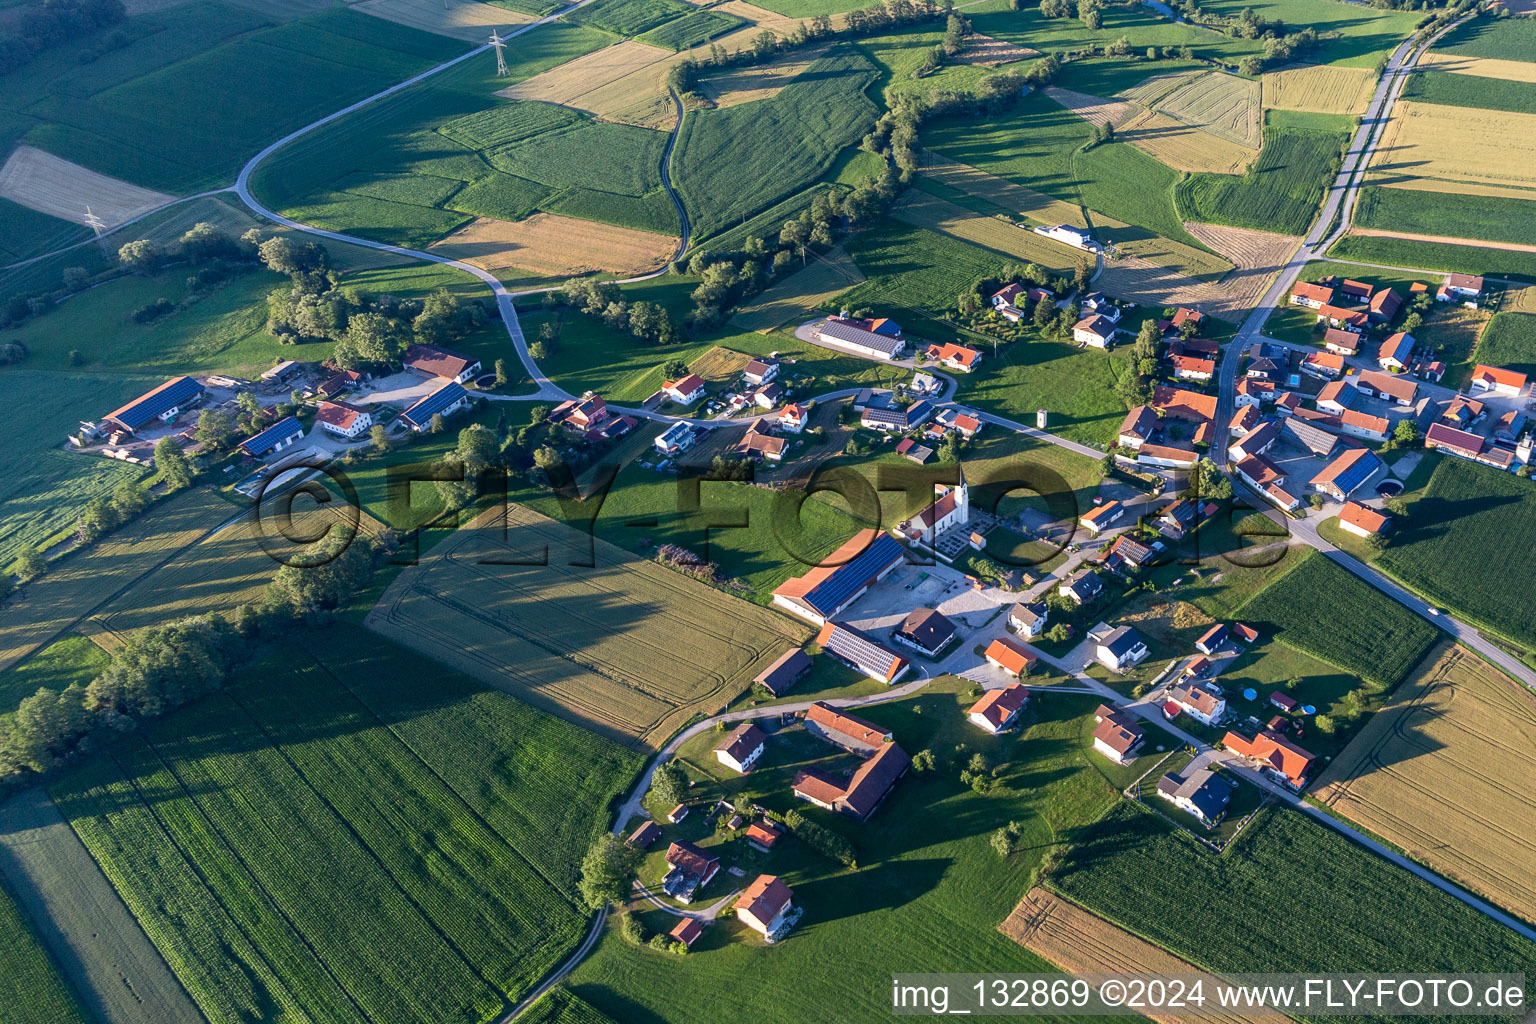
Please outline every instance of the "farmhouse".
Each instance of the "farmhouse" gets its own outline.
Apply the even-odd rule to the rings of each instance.
[[[1317,313],[1317,321],[1326,324],[1331,327],[1359,332],[1363,332],[1368,322],[1368,316],[1365,312],[1352,310],[1330,305],[1325,305],[1318,308]]]
[[[1252,759],[1265,774],[1294,790],[1298,791],[1304,787],[1315,758],[1312,754],[1297,746],[1280,733],[1266,729],[1250,740],[1234,732],[1228,731],[1221,742],[1225,748],[1239,755]]]
[[[1339,428],[1341,432],[1350,436],[1368,440],[1385,441],[1390,425],[1386,418],[1352,410],[1346,410],[1339,418]]]
[[[1357,354],[1363,341],[1362,334],[1330,327],[1325,330],[1323,341],[1325,349],[1330,353],[1343,356],[1352,356]]]
[[[582,433],[601,426],[608,420],[609,416],[604,398],[589,393],[581,399],[561,403],[549,414],[551,422],[559,423],[567,429]]]
[[[804,770],[797,774],[792,784],[792,790],[796,796],[829,810],[849,815],[859,821],[867,821],[911,765],[910,757],[894,742],[886,742],[877,748],[872,756],[864,761],[844,786],[842,782],[814,769]]]
[[[776,419],[776,423],[780,429],[793,434],[800,434],[805,428],[808,416],[808,410],[801,405],[792,403],[788,405],[781,411]]]
[[[781,696],[790,689],[802,678],[811,671],[813,664],[811,658],[799,647],[792,647],[779,656],[770,666],[754,678],[754,684],[765,686],[775,697]]]
[[[152,422],[170,423],[182,413],[199,405],[207,391],[199,381],[187,376],[181,376],[165,382],[106,415],[103,422],[111,428],[131,435]]]
[[[772,942],[781,937],[786,928],[786,920],[793,908],[793,891],[779,877],[765,874],[759,876],[745,888],[735,902],[734,907],[738,919],[763,936],[766,941]]]
[[[1079,523],[1093,535],[1096,536],[1116,522],[1124,515],[1125,509],[1118,500],[1110,500],[1089,510],[1079,518]]]
[[[1228,447],[1229,458],[1240,461],[1252,456],[1260,455],[1270,449],[1279,438],[1280,427],[1271,421],[1265,421],[1249,432],[1231,442]]]
[[[957,636],[956,626],[949,619],[934,609],[918,608],[909,613],[904,620],[892,633],[892,639],[930,657],[937,657]]]
[[[1095,711],[1094,749],[1114,762],[1123,764],[1133,759],[1145,736],[1144,731],[1125,710],[1100,704]]]
[[[815,702],[805,714],[804,725],[809,733],[824,741],[862,756],[872,754],[884,744],[891,742],[893,738],[889,732],[864,720],[851,715],[843,714],[824,702]]]
[[[1287,475],[1263,455],[1251,455],[1236,463],[1233,467],[1235,473],[1244,481],[1256,489],[1261,490],[1273,484],[1283,484]]]
[[[714,750],[717,761],[737,772],[745,774],[750,771],[765,749],[767,736],[752,723],[741,723]]]
[[[374,422],[372,412],[365,408],[338,401],[324,401],[319,404],[316,415],[316,422],[328,433],[351,440],[370,430]]]
[[[1374,452],[1365,448],[1354,448],[1345,452],[1331,462],[1309,484],[1313,490],[1326,494],[1342,502],[1355,490],[1364,484],[1383,468],[1384,464]]]
[[[288,448],[304,437],[305,431],[299,420],[291,415],[269,426],[241,442],[238,446],[245,454],[253,458],[259,458]]]
[[[1141,404],[1131,409],[1127,414],[1119,429],[1118,441],[1120,445],[1134,449],[1138,449],[1151,438],[1157,427],[1158,419],[1154,411],[1147,406]]]
[[[816,641],[822,648],[824,653],[876,681],[891,685],[910,669],[910,661],[885,648],[851,627],[829,621],[823,624]]]
[[[1095,649],[1095,658],[1108,669],[1118,672],[1122,672],[1137,665],[1148,656],[1149,650],[1143,639],[1133,628],[1121,625],[1099,639]]]
[[[1080,320],[1074,325],[1073,332],[1074,341],[1086,346],[1102,349],[1108,348],[1113,340],[1117,330],[1114,322],[1102,314],[1093,314]]]
[[[1030,604],[1015,603],[1009,611],[1008,624],[1019,635],[1032,639],[1040,636],[1048,622],[1048,606],[1043,601]]]
[[[782,460],[787,444],[787,440],[772,435],[766,422],[760,419],[753,422],[743,436],[733,448],[733,453],[744,457],[765,459],[771,462],[778,462]]]
[[[413,344],[407,347],[402,360],[405,366],[431,376],[463,384],[474,378],[481,370],[481,361],[431,345]]]
[[[896,359],[905,351],[906,342],[900,335],[900,328],[888,320],[856,320],[838,317],[828,317],[817,329],[820,340],[830,344],[835,348],[851,348],[861,354],[881,359]]]
[[[1378,354],[1378,365],[1385,370],[1398,373],[1405,371],[1411,363],[1415,340],[1411,334],[1398,332],[1389,336],[1381,343]]]
[[[941,364],[950,369],[969,373],[981,363],[982,354],[980,350],[953,343],[930,345],[926,352],[927,359]]]
[[[1369,283],[1345,278],[1338,289],[1344,297],[1358,302],[1367,300],[1372,292],[1372,287]]]
[[[1200,423],[1214,420],[1217,406],[1217,396],[1205,395],[1184,389],[1156,386],[1154,390],[1152,408],[1165,416],[1189,422]]]
[[[1290,297],[1291,304],[1315,309],[1330,305],[1333,301],[1335,293],[1334,288],[1320,284],[1301,282],[1294,287]]]
[[[669,380],[664,382],[662,390],[672,402],[682,405],[691,405],[703,397],[705,386],[704,380],[698,374],[690,373],[676,381]]]
[[[1035,227],[1033,231],[1038,234],[1064,244],[1092,252],[1099,252],[1101,247],[1097,242],[1093,241],[1090,234],[1085,230],[1067,225],[1046,226]]]
[[[457,382],[452,381],[423,398],[402,413],[400,419],[411,431],[419,433],[430,429],[435,416],[446,418],[468,407],[470,400],[468,392]]]
[[[1356,387],[1365,394],[1374,396],[1406,406],[1413,404],[1417,396],[1417,383],[1410,379],[1379,371],[1364,371],[1359,376]]]
[[[1387,530],[1391,522],[1389,517],[1374,509],[1354,501],[1345,502],[1338,518],[1338,525],[1341,530],[1363,538],[1383,533]]]
[[[1331,456],[1340,441],[1336,435],[1320,428],[1313,424],[1297,417],[1288,417],[1281,422],[1281,430],[1293,440],[1307,449],[1314,455],[1321,458],[1327,458]]]
[[[1159,780],[1157,790],[1159,796],[1195,817],[1208,828],[1216,826],[1225,815],[1235,784],[1211,769],[1202,767],[1181,775],[1171,771]]]
[[[665,858],[670,870],[663,879],[663,892],[685,904],[691,903],[698,891],[708,884],[719,870],[719,860],[690,842],[680,841],[671,843]]]
[[[1059,585],[1058,592],[1061,596],[1068,598],[1078,606],[1093,602],[1103,590],[1103,580],[1091,569],[1081,569]]]
[[[1137,461],[1138,465],[1191,470],[1199,459],[1198,453],[1193,449],[1177,445],[1145,444],[1137,452]]]
[[[1337,379],[1343,375],[1345,364],[1342,356],[1337,354],[1318,352],[1312,352],[1301,363],[1300,369],[1304,372],[1316,377],[1328,379]]]
[[[1371,321],[1377,323],[1384,323],[1389,322],[1396,316],[1402,305],[1402,298],[1394,289],[1385,287],[1376,291],[1371,297],[1368,309],[1368,316]]]
[[[1211,655],[1219,651],[1231,638],[1226,624],[1218,623],[1213,626],[1197,640],[1195,646],[1203,654]]]
[[[1483,276],[1453,273],[1447,276],[1444,286],[1445,290],[1453,296],[1476,299],[1484,289],[1485,284]]]
[[[683,917],[670,931],[668,935],[690,949],[697,940],[703,933],[704,927],[696,917]]]
[[[1208,727],[1217,724],[1226,713],[1227,707],[1225,699],[1213,689],[1192,681],[1177,684],[1169,690],[1169,700],[1182,711]]]
[[[748,383],[754,385],[762,385],[770,382],[776,378],[780,371],[780,365],[776,359],[768,358],[755,358],[748,363],[743,371],[743,376]]]
[[[653,447],[662,454],[670,457],[681,454],[692,448],[697,439],[697,434],[693,426],[683,421],[678,421],[669,426],[664,432],[653,440]]]
[[[904,562],[906,552],[895,538],[879,530],[869,529],[857,533],[829,556],[830,565],[814,567],[802,576],[786,581],[773,591],[773,603],[818,625],[839,614],[861,596],[874,584]]]
[[[1023,709],[1027,706],[1030,696],[1028,689],[1021,684],[1013,683],[1003,688],[989,691],[968,710],[968,717],[971,723],[991,734],[1005,732],[1013,727]],[[1000,640],[993,643],[1002,643],[1006,641]],[[1016,676],[1022,673],[1012,672]]]
[[[1488,392],[1517,398],[1525,389],[1527,382],[1527,375],[1505,369],[1479,364],[1474,367],[1469,388],[1474,392]]]
[[[1215,360],[1183,355],[1170,355],[1170,362],[1175,378],[1203,381],[1211,379],[1215,371]]]
[[[354,370],[342,370],[331,377],[318,387],[317,392],[322,398],[333,399],[355,388],[361,383],[369,379],[369,374]]]
[[[652,820],[646,820],[627,837],[626,842],[640,849],[646,849],[656,841],[661,835],[661,828]]]

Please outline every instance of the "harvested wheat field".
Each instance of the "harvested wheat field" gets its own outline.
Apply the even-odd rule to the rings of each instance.
[[[1040,887],[1031,888],[998,929],[1002,934],[1073,975],[1112,974],[1199,975],[1206,974],[1193,965]],[[1242,1013],[1203,1013],[1196,1017],[1173,1014],[1148,1014],[1148,1018],[1161,1024],[1182,1024],[1186,1021],[1235,1022],[1259,1019],[1274,1021],[1288,1019],[1276,1011]],[[1216,976],[1205,975],[1214,986]]]
[[[1500,185],[1536,185],[1536,114],[1437,105],[1399,100],[1384,131],[1373,168],[1383,174],[1398,173],[1411,176]]]
[[[1233,75],[1213,71],[1189,78],[1151,104],[1159,112],[1237,144],[1255,148],[1262,144],[1262,113],[1259,83]]]
[[[1258,149],[1245,146],[1151,110],[1144,110],[1118,128],[1116,137],[1174,169],[1189,172],[1205,172],[1243,175],[1259,154]]]
[[[354,6],[353,10],[420,30],[474,43],[486,43],[493,28],[504,29],[514,25],[530,23],[536,19],[528,14],[471,0],[367,0]]]
[[[1521,312],[1531,314],[1536,314],[1536,286],[1527,285],[1522,287],[1512,287],[1505,292],[1501,311],[1508,312]]]
[[[519,99],[555,103],[586,111],[599,118],[650,127],[669,127],[675,116],[665,90],[664,79],[671,62],[686,58],[688,51],[680,53],[632,40],[628,40],[580,57],[500,91],[498,95]]]
[[[792,18],[742,0],[727,0],[711,9],[739,17],[751,23],[717,40],[721,45],[733,50],[747,43],[751,36],[767,28],[782,37],[794,32],[804,19]],[[842,15],[832,16],[833,29],[841,29],[846,23],[846,17]]]
[[[689,371],[696,374],[708,382],[715,383],[729,381],[741,373],[754,357],[722,346],[713,346],[688,364]]]
[[[674,255],[679,238],[547,213],[539,213],[515,222],[480,217],[428,247],[435,254],[467,262],[487,270],[513,267],[542,276],[565,277],[597,272],[628,274],[654,269]]]
[[[1043,91],[1053,100],[1096,126],[1110,125],[1115,128],[1137,116],[1143,111],[1137,104],[1120,100],[1108,99],[1057,87],[1048,87]]]
[[[1527,200],[1536,200],[1536,189],[1412,177],[1396,172],[1372,168],[1366,179],[1365,184],[1391,188],[1465,195],[1488,196]]]
[[[1536,63],[1531,62],[1490,58],[1471,57],[1431,49],[1423,54],[1418,64],[1421,68],[1495,79],[1532,83],[1536,83]]]
[[[1261,76],[1263,107],[1267,108],[1347,115],[1358,115],[1365,111],[1375,87],[1377,77],[1374,69],[1325,65],[1307,65],[1267,73]],[[1432,50],[1426,57],[1434,55]]]
[[[1197,279],[1147,257],[1137,256],[1106,262],[1104,272],[1096,283],[1111,295],[1153,306],[1186,305],[1233,323],[1240,323],[1257,303],[1277,271],[1295,251],[1301,240],[1297,237],[1223,226],[1188,223],[1184,226],[1195,238],[1233,260],[1233,270],[1218,279]]]
[[[1392,695],[1390,701],[1332,763],[1312,791],[1333,810],[1400,845],[1411,856],[1530,921],[1536,916],[1536,795],[1529,783],[1536,774],[1536,697],[1467,650],[1447,643]]]
[[[420,564],[403,570],[366,617],[368,627],[530,703],[640,749],[651,749],[699,712],[717,710],[749,687],[754,676],[789,645],[803,642],[810,632],[786,617],[718,591],[667,568],[514,504],[491,510],[440,543]]]
[[[1079,261],[1089,257],[1079,249],[1051,240],[1025,227],[1016,225],[998,217],[985,216],[916,189],[909,189],[891,206],[890,215],[907,223],[954,237],[1018,259],[1036,263],[1055,272],[1067,273],[1075,269]]]
[[[816,256],[805,267],[795,270],[756,297],[751,304],[739,308],[730,323],[744,330],[766,332],[776,327],[814,315],[820,303],[864,281],[866,277],[840,245],[821,256]]]
[[[923,150],[921,174],[965,193],[985,199],[1044,225],[1066,224],[1078,227],[1088,227],[1088,222],[1082,208],[982,171],[972,166],[951,159],[931,150]]]
[[[1205,73],[1201,70],[1187,70],[1159,74],[1146,79],[1136,85],[1117,94],[1118,98],[1138,103],[1150,107],[1155,106],[1157,101],[1193,79]]]
[[[86,224],[87,209],[110,228],[174,200],[174,196],[144,188],[93,171],[31,146],[21,145],[16,148],[0,170],[0,197],[37,211],[77,224]]]
[[[772,97],[782,90],[790,81],[807,70],[815,60],[824,55],[828,46],[796,51],[793,55],[766,64],[739,68],[700,78],[697,85],[698,92],[719,107],[727,107]]]
[[[1041,56],[1041,51],[1006,40],[984,35],[974,34],[967,37],[963,51],[950,59],[950,63],[995,67],[1025,59]]]

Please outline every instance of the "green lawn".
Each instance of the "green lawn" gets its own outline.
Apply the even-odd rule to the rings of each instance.
[[[75,632],[61,637],[21,664],[0,672],[0,711],[12,711],[20,701],[42,689],[61,691],[73,684],[86,685],[107,666],[109,659],[103,649],[86,637]]]
[[[1464,195],[1411,189],[1369,187],[1362,190],[1354,222],[1362,227],[1431,235],[1525,244],[1536,232],[1536,197],[1530,200],[1493,196]],[[1481,81],[1470,76],[1445,76]]]
[[[1025,339],[1006,343],[998,348],[995,359],[990,352],[980,371],[963,380],[960,399],[986,410],[1033,426],[1037,409],[1048,410],[1050,432],[1083,443],[1101,446],[1113,445],[1127,408],[1114,389],[1129,357],[1129,346],[1108,352],[1080,348],[1071,342],[1044,338],[1031,329]]]
[[[1329,250],[1328,255],[1338,259],[1395,266],[1417,267],[1429,270],[1515,278],[1536,281],[1536,254],[1486,248],[1468,245],[1423,242],[1386,237],[1347,235]]]
[[[13,1024],[85,1024],[87,1018],[65,980],[38,939],[24,913],[6,890],[0,886],[0,998],[6,1007],[6,1019]]]
[[[1475,354],[1481,364],[1507,368],[1526,374],[1536,374],[1536,315],[1514,312],[1497,313],[1489,322],[1478,343]]]
[[[1303,236],[1316,214],[1324,190],[1336,172],[1340,153],[1349,136],[1343,133],[1266,127],[1264,145],[1253,168],[1246,175],[1193,174],[1179,183],[1176,192],[1180,211],[1187,219]]]
[[[1126,801],[1115,808],[1076,846],[1050,880],[1050,886],[1092,911],[1214,973],[1324,971],[1351,973],[1525,971],[1536,961],[1536,946],[1424,881],[1391,865],[1299,811],[1272,805],[1221,855],[1214,854],[1156,816]],[[1283,906],[1286,912],[1271,927],[1254,929],[1251,921]],[[1208,883],[1200,886],[1170,885],[1168,879],[1192,874]]]
[[[213,1022],[304,1014],[307,1019],[338,1019],[359,1011],[378,1021],[479,1021],[496,1015],[580,940],[587,916],[573,905],[577,862],[594,832],[605,827],[608,802],[638,771],[638,758],[608,742],[362,634],[355,625],[270,647],[239,671],[228,689],[122,740],[56,782],[53,797],[180,979]]]

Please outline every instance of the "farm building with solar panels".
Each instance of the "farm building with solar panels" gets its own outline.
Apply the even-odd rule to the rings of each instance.
[[[787,581],[773,591],[773,604],[820,626],[840,613],[904,561],[904,548],[895,538],[884,532],[871,529],[858,532],[829,556],[829,565],[818,566],[801,576]]]

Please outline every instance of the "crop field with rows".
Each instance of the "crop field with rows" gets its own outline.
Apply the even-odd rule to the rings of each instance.
[[[1245,176],[1197,174],[1180,181],[1175,190],[1179,210],[1186,219],[1200,222],[1222,224],[1303,236],[1317,211],[1320,198],[1336,167],[1346,136],[1342,133],[1268,128],[1265,133],[1265,143],[1253,168]]]

